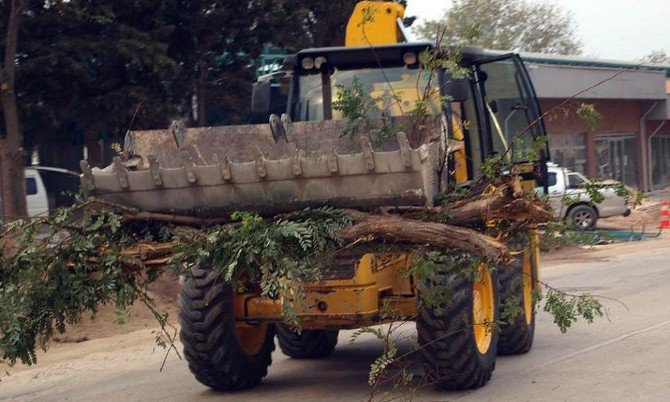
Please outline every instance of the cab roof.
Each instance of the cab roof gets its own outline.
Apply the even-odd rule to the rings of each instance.
[[[426,50],[435,48],[435,43],[427,40],[422,42],[414,42],[375,46],[353,47],[329,47],[304,49],[292,55],[288,55],[284,61],[284,71],[291,71],[304,72],[301,61],[306,58],[326,57],[328,65],[352,68],[374,68],[380,65],[386,66],[393,65],[404,65],[403,56],[410,51],[417,54]],[[460,51],[465,62],[487,56],[481,47],[466,47]]]

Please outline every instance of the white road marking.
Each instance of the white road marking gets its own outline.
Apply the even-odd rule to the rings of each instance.
[[[538,368],[543,368],[579,356],[612,344],[635,336],[664,326],[670,324],[670,320],[667,320],[660,323],[625,334],[593,345],[583,349],[572,352],[568,354],[551,360],[542,365],[535,367]]]

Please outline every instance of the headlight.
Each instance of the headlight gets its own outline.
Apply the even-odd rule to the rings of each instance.
[[[403,55],[403,62],[407,65],[413,65],[416,63],[417,59],[417,58],[416,54],[412,52],[408,52]]]
[[[321,56],[317,57],[316,57],[314,61],[314,67],[317,69],[321,69],[322,66],[327,63],[327,59],[325,57]]]
[[[306,70],[309,70],[314,68],[314,59],[310,58],[312,57],[307,57],[302,59],[301,64],[302,68]]]

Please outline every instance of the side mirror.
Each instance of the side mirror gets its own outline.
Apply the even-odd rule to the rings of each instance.
[[[493,113],[497,113],[498,112],[498,108],[497,101],[495,100],[491,100],[489,103],[490,108]]]
[[[548,163],[548,155],[544,150],[540,150],[540,157],[538,162],[534,164],[534,170],[536,177],[536,181],[537,185],[543,188],[545,196],[549,194],[549,175],[547,163]]]
[[[271,107],[271,86],[270,82],[257,82],[252,85],[252,96],[251,103],[252,101],[251,109],[252,113],[256,115],[265,115],[270,113]]]
[[[445,77],[447,80],[443,87],[444,91],[444,94],[450,96],[454,102],[465,102],[469,97],[469,83],[467,79],[454,79],[447,77]]]

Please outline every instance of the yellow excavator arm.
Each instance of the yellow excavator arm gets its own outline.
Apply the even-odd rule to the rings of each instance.
[[[381,45],[399,43],[406,41],[400,27],[405,13],[405,5],[401,2],[379,1],[361,1],[356,6],[347,24],[346,33],[345,46],[349,47]]]

